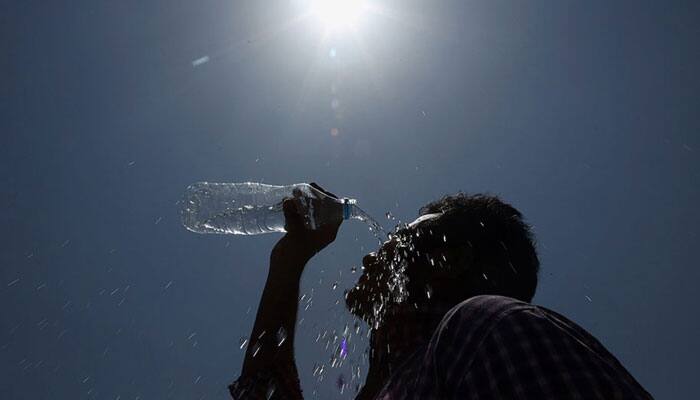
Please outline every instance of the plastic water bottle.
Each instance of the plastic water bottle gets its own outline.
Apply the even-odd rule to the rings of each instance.
[[[337,198],[325,193],[306,183],[302,183],[285,186],[278,186],[251,182],[239,183],[219,183],[199,182],[188,186],[182,203],[181,212],[182,223],[188,230],[198,233],[230,234],[253,235],[274,232],[284,232],[285,219],[282,204],[285,199],[292,199],[304,221],[305,226],[309,229],[315,229],[324,224],[352,218],[366,221],[367,215],[356,206],[356,200],[347,198]]]

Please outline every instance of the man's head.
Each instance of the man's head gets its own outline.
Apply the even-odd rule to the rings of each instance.
[[[355,287],[346,294],[346,303],[351,312],[368,321],[374,322],[389,309],[394,308],[399,304],[422,305],[434,302],[452,305],[474,296],[484,294],[503,295],[529,302],[535,293],[539,263],[531,230],[517,210],[497,197],[479,194],[471,195],[461,194],[446,196],[421,208],[419,218],[413,222],[400,228],[375,252],[363,257],[363,273]]]

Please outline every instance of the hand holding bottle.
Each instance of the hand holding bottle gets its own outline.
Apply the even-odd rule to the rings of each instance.
[[[304,193],[300,190],[294,190],[292,197],[286,198],[283,202],[283,208],[285,220],[284,228],[287,233],[278,245],[295,246],[298,251],[310,257],[324,248],[335,240],[339,228],[343,220],[343,204],[337,196],[325,190],[315,183],[310,183],[310,191]]]

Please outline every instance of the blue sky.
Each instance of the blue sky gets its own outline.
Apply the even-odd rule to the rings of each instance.
[[[0,17],[2,92],[0,99],[0,197],[3,245],[0,258],[0,394],[11,399],[76,398],[226,398],[225,384],[237,375],[243,355],[237,344],[249,333],[265,277],[269,251],[278,236],[236,237],[194,235],[179,225],[176,203],[187,185],[196,181],[261,181],[277,184],[316,181],[335,193],[357,198],[362,207],[391,228],[386,211],[407,222],[421,205],[444,194],[460,191],[497,193],[521,210],[536,230],[542,264],[541,283],[534,302],[561,312],[596,335],[657,399],[692,397],[700,326],[695,316],[700,188],[698,95],[700,62],[697,2],[621,1],[549,2],[375,1],[384,12],[362,15],[355,30],[327,35],[314,17],[298,20],[305,8],[296,1],[202,1],[194,2],[136,1],[10,2]],[[364,226],[354,220],[343,226],[336,242],[308,265],[302,292],[315,295],[297,337],[298,364],[308,398],[351,398],[351,392],[339,393],[333,382],[349,368],[331,369],[322,383],[312,375],[314,364],[328,363],[330,351],[314,341],[318,333],[338,331],[353,320],[335,302],[352,283],[351,267],[376,244]],[[364,342],[359,339],[350,358],[360,366]]]

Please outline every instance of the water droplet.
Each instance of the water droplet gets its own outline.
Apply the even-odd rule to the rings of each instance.
[[[277,341],[278,341],[277,345],[278,347],[282,345],[285,341],[287,337],[287,335],[286,330],[282,327],[281,326],[277,332]]]
[[[338,360],[336,356],[335,355],[331,357],[331,368],[335,368],[338,364]]]
[[[242,349],[247,345],[248,341],[248,339],[244,337],[241,337],[239,341],[239,348]]]
[[[338,282],[334,282],[332,286],[332,290],[335,290],[337,288],[338,284]]]
[[[252,349],[252,357],[255,357],[258,353],[260,351],[261,345],[258,343],[254,343]]]
[[[387,219],[391,220],[395,220],[395,218],[391,212],[387,211],[385,215]]]
[[[517,269],[513,266],[512,262],[509,261],[509,265],[513,272],[516,274],[518,273]]]
[[[343,374],[340,374],[337,379],[336,384],[342,395],[344,390],[346,383]]]
[[[205,56],[201,57],[192,61],[191,63],[194,68],[206,63],[210,60],[209,56]],[[132,165],[131,162],[130,165]]]
[[[356,266],[352,266],[351,269],[351,273],[354,273],[352,274],[356,273],[357,269],[357,267]]]
[[[266,399],[268,400],[271,399],[275,392],[276,388],[273,386],[271,386],[268,390],[266,395]]]

